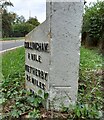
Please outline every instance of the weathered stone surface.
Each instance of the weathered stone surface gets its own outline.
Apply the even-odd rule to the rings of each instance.
[[[69,3],[63,3],[59,2],[61,3],[52,3],[51,8],[50,6],[51,16],[50,20],[51,36],[52,36],[51,41],[51,51],[50,49],[51,55],[51,62],[49,75],[50,77],[49,81],[50,91],[51,92],[50,95],[51,100],[55,98],[62,98],[55,101],[56,106],[59,106],[58,102],[66,104],[67,106],[69,103],[69,101],[75,102],[77,97],[78,81],[79,60],[80,56],[80,49],[79,51],[80,45],[80,37],[79,39],[81,28],[82,20],[83,6],[81,2],[76,3],[72,2],[74,3],[67,2]],[[61,99],[64,98],[66,99]]]
[[[47,107],[52,108],[59,109],[62,104],[66,105],[64,106],[69,106],[69,103],[75,103],[76,99],[77,99],[78,83],[79,62],[80,56],[80,35],[82,22],[83,6],[83,2],[49,2],[51,3],[47,3],[47,10],[46,15],[47,13],[46,21],[39,26],[26,36],[26,41],[25,45],[26,49],[26,80],[26,85],[27,89],[30,89],[36,92],[37,94],[39,89],[40,89],[49,93],[48,105],[50,105]]]
[[[45,52],[44,49],[42,52],[42,50],[40,51],[36,49],[30,49],[26,48],[26,65],[31,66],[33,68],[35,68],[35,71],[38,70],[37,75],[38,73],[39,75],[39,69],[41,73],[42,70],[45,73],[47,73],[47,79],[43,78],[42,80],[41,74],[40,76],[38,75],[36,77],[36,73],[33,74],[33,73],[34,72],[30,73],[26,71],[26,75],[25,73],[26,77],[28,74],[30,77],[30,81],[26,79],[26,88],[29,89],[30,89],[36,92],[37,94],[38,92],[38,91],[40,88],[43,92],[43,88],[42,90],[43,86],[41,89],[40,87],[40,85],[41,87],[40,82],[45,85],[45,91],[48,91],[48,86],[49,74],[48,76],[49,72],[48,74],[49,70],[49,59],[50,61],[49,56],[50,48],[49,44],[50,38],[48,34],[49,34],[49,29],[48,25],[49,25],[48,21],[45,21],[44,23],[39,26],[27,35],[26,38],[25,42],[34,43],[40,43],[40,47],[41,46],[44,44],[48,44],[48,51]],[[28,54],[32,55],[36,55],[37,60],[35,59],[36,60],[31,60],[31,57],[29,60],[28,55]],[[34,83],[33,85],[32,80],[32,78],[35,79],[35,82],[38,81],[38,83]],[[39,59],[40,57],[40,61]]]

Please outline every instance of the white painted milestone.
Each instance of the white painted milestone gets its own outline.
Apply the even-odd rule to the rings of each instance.
[[[25,71],[26,79],[26,88],[32,92],[33,93],[37,93],[40,89],[44,92],[45,92],[49,93],[48,104],[48,108],[54,109],[60,109],[60,107],[63,103],[65,106],[69,106],[69,104],[74,103],[76,102],[78,89],[78,74],[79,70],[80,52],[80,38],[79,38],[81,31],[82,22],[83,6],[83,2],[48,2],[47,5],[47,14],[46,21],[40,25],[31,32],[26,36],[25,45],[26,51],[25,55],[26,59]]]
[[[38,93],[39,89],[40,91],[41,89],[44,94],[44,91],[48,91],[48,87],[49,73],[49,54],[50,50],[49,45],[50,47],[49,42],[48,32],[49,26],[48,28],[48,23],[46,20],[45,22],[32,31],[26,36],[25,45],[26,50],[25,55],[26,62],[25,63],[25,72],[26,84],[26,88],[33,93]]]

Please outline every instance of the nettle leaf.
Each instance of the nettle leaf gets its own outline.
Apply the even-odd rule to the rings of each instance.
[[[40,118],[40,111],[35,109],[35,107],[33,111],[32,111],[28,114],[30,118],[32,118],[36,119]]]
[[[77,115],[79,118],[81,114],[79,109],[78,108],[76,115],[77,113]]]
[[[27,98],[28,102],[33,103],[34,101],[34,97],[31,97]]]
[[[24,106],[24,104],[20,103],[18,106],[19,108],[23,108]]]
[[[22,112],[25,112],[27,108],[26,106],[21,108]]]
[[[4,103],[5,103],[6,99],[4,98],[0,98],[0,105]]]
[[[21,102],[16,102],[16,105],[19,105],[20,103]]]
[[[37,107],[39,106],[39,102],[38,99],[35,99],[34,102],[34,106]]]
[[[19,114],[17,110],[15,108],[11,113],[12,116],[18,118],[19,118]]]
[[[18,114],[19,116],[23,113],[22,112],[21,110],[18,110]]]

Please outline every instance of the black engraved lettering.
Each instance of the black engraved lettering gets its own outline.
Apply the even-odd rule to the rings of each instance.
[[[27,81],[31,81],[31,77],[28,75],[26,75],[26,77]]]
[[[24,42],[24,46],[25,48],[29,48],[29,43],[28,42]]]
[[[49,73],[45,73],[45,78],[43,79],[47,80],[48,74]]]
[[[29,66],[27,65],[25,65],[25,69],[28,73],[29,71]]]
[[[44,79],[44,73],[45,72],[41,71],[41,78]]]
[[[44,44],[45,50],[46,51],[48,51],[48,43],[46,43]]]
[[[38,81],[36,79],[36,86],[38,86]]]
[[[41,89],[41,82],[39,82],[39,86]]]
[[[30,53],[28,53],[28,58],[30,61]]]
[[[32,82],[35,86],[35,81],[33,77],[32,80]]]
[[[39,51],[41,51],[48,52],[48,48],[49,44],[47,43],[40,43],[28,42],[24,42],[24,46],[25,48],[33,50],[33,49]]]
[[[31,54],[31,59],[34,60],[34,56],[35,55]]]
[[[33,49],[33,43],[31,42],[29,42],[30,46],[28,47],[31,49]]]
[[[38,62],[42,63],[41,56],[38,56]]]
[[[40,70],[36,68],[30,67],[32,66],[25,65],[25,70],[30,73],[42,79],[47,80],[48,78],[48,73],[47,73],[44,71]]]
[[[42,89],[45,90],[45,84],[42,83],[41,86]]]

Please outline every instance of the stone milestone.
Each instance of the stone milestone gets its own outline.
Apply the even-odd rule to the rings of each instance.
[[[40,91],[41,89],[43,94],[45,92],[49,94],[49,97],[47,102],[48,108],[51,108],[60,109],[60,107],[63,103],[65,106],[69,106],[69,104],[71,104],[75,103],[77,98],[78,84],[79,60],[80,62],[80,37],[82,22],[83,7],[83,3],[84,2],[81,1],[77,2],[47,2],[46,5],[46,21],[41,24],[27,35],[26,38],[25,43],[24,43],[26,51],[25,52],[25,60],[26,58],[25,67],[26,88],[33,93],[38,93],[39,89]]]

